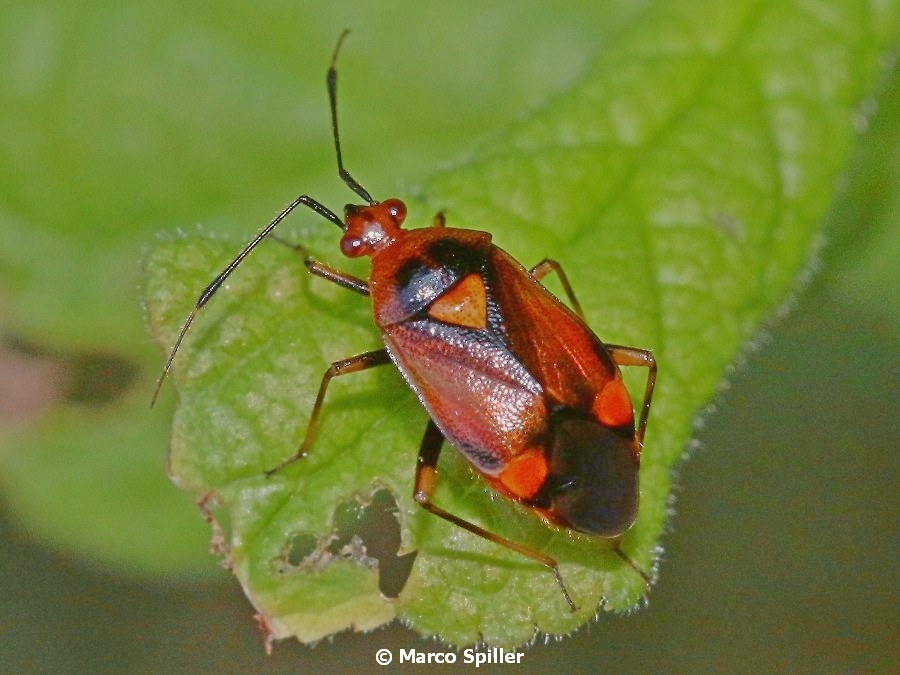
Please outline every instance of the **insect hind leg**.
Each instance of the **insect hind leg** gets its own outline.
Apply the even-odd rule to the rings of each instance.
[[[643,448],[643,441],[655,386],[657,371],[657,363],[651,351],[646,349],[610,344],[604,345],[615,363],[620,366],[635,366],[648,368],[648,373],[644,396],[639,420],[636,430],[636,437],[639,449]]]
[[[554,574],[561,591],[572,612],[576,612],[577,608],[564,583],[555,559],[523,545],[496,534],[446,511],[432,502],[432,498],[437,480],[437,472],[436,467],[444,439],[443,435],[434,422],[429,420],[419,451],[413,496],[416,502],[429,512],[491,542],[505,547],[529,558],[549,568]]]

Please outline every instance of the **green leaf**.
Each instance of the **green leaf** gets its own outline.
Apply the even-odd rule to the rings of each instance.
[[[434,210],[444,210],[451,225],[485,230],[527,266],[548,255],[563,262],[593,327],[604,341],[652,348],[661,366],[641,469],[641,513],[621,547],[644,569],[652,567],[669,508],[671,468],[689,442],[692,421],[713,394],[724,372],[764,321],[794,291],[850,151],[860,102],[878,78],[882,51],[895,32],[895,7],[871,3],[656,3],[600,50],[578,84],[483,146],[468,161],[429,180],[410,207],[410,222],[427,225]],[[262,472],[293,452],[304,431],[319,380],[328,362],[378,346],[365,300],[304,275],[302,260],[285,247],[270,244],[252,255],[196,320],[171,373],[181,400],[174,422],[171,467],[176,479],[197,494],[216,494],[220,516],[228,519],[232,567],[275,637],[293,635],[310,642],[346,627],[371,628],[397,616],[424,634],[436,634],[455,644],[520,645],[539,631],[559,636],[587,622],[599,605],[618,612],[634,607],[643,596],[643,581],[601,543],[546,528],[528,512],[493,495],[449,449],[441,458],[437,503],[452,513],[555,557],[580,610],[570,613],[548,570],[417,509],[410,497],[415,452],[426,419],[397,373],[385,368],[339,379],[330,388],[311,455],[267,480]],[[359,556],[327,553],[340,504],[368,501],[378,489],[388,489],[396,500],[404,549],[419,551],[408,582],[396,600],[381,596],[376,572]],[[236,253],[236,243],[193,237],[156,247],[146,265],[153,326],[162,346],[169,348],[198,291]],[[287,238],[303,242],[318,258],[337,262],[334,227],[306,213]],[[297,540],[319,541],[319,549],[297,565],[291,554]],[[342,267],[363,276],[366,268],[349,264]]]

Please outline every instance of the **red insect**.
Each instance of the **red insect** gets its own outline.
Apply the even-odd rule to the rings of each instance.
[[[338,40],[327,76],[334,140],[340,178],[366,204],[345,206],[344,219],[305,194],[294,200],[241,251],[201,294],[181,330],[160,377],[153,401],[195,316],[243,260],[298,205],[306,206],[342,229],[341,252],[348,257],[370,256],[372,268],[367,282],[302,254],[309,272],[372,299],[374,320],[382,334],[384,348],[333,362],[323,377],[304,439],[296,453],[266,473],[270,474],[305,456],[313,443],[326,390],[332,378],[393,362],[431,416],[419,452],[413,498],[425,509],[475,534],[520,553],[552,569],[570,607],[576,609],[553,558],[451,514],[433,503],[439,453],[446,438],[461,452],[494,490],[528,508],[548,524],[612,540],[615,552],[649,582],[648,576],[619,549],[619,541],[636,519],[638,504],[638,468],[656,374],[656,363],[649,350],[602,343],[589,328],[561,266],[548,258],[528,270],[492,242],[488,232],[448,228],[439,212],[430,228],[402,230],[407,208],[399,199],[375,200],[343,167],[336,114],[336,58],[347,31]],[[618,366],[647,366],[648,376],[638,424]],[[562,303],[539,282],[552,271],[557,273],[574,311]]]

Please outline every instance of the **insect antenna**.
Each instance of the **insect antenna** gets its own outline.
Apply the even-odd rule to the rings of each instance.
[[[339,175],[345,184],[362,199],[369,204],[375,204],[375,200],[371,196],[350,174],[343,165],[339,136],[337,114],[337,78],[336,61],[343,42],[350,30],[346,29],[341,33],[333,54],[331,64],[327,73],[327,85],[329,96],[333,132]]]
[[[182,327],[158,380],[151,401],[151,408],[155,404],[164,381],[170,369],[175,356],[196,315],[221,286],[230,275],[263,239],[267,237],[281,221],[299,205],[306,206],[344,230],[347,225],[328,208],[306,195],[301,195],[276,216],[204,290],[200,295],[194,307]],[[336,95],[337,91],[337,77],[336,62],[342,43],[350,31],[346,28],[338,39],[327,74],[327,82],[336,154],[340,178],[361,198],[370,204],[376,203],[368,192],[356,181],[344,167],[341,153],[338,128]]]
[[[153,407],[157,399],[163,383],[171,367],[172,363],[179,348],[196,315],[206,304],[232,273],[256,247],[260,243],[273,231],[278,224],[298,206],[304,205],[335,224],[344,231],[346,224],[328,208],[306,195],[301,195],[288,205],[246,245],[238,255],[203,291],[182,327],[173,347],[170,352],[153,394],[150,405]]]

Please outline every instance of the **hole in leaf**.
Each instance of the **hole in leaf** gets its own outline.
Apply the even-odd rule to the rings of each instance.
[[[368,504],[351,503],[341,505],[336,514],[338,536],[334,544],[340,549],[346,547],[345,557],[349,553],[352,560],[358,553],[356,546],[363,544],[368,557],[377,561],[379,573],[379,590],[387,597],[397,597],[407,581],[417,552],[398,555],[401,541],[396,502],[390,491],[382,489],[375,492]]]
[[[299,533],[294,536],[286,557],[288,564],[293,567],[299,567],[303,562],[307,558],[315,552],[317,547],[317,539],[314,535],[306,533]]]
[[[375,492],[367,503],[362,501],[346,502],[339,505],[335,513],[336,532],[322,538],[307,532],[299,532],[294,535],[285,549],[277,569],[283,572],[289,569],[308,571],[314,571],[328,564],[333,558],[340,557],[370,569],[377,569],[379,574],[379,589],[384,596],[391,598],[397,597],[408,579],[416,553],[398,555],[401,541],[396,502],[390,492],[382,489]]]

